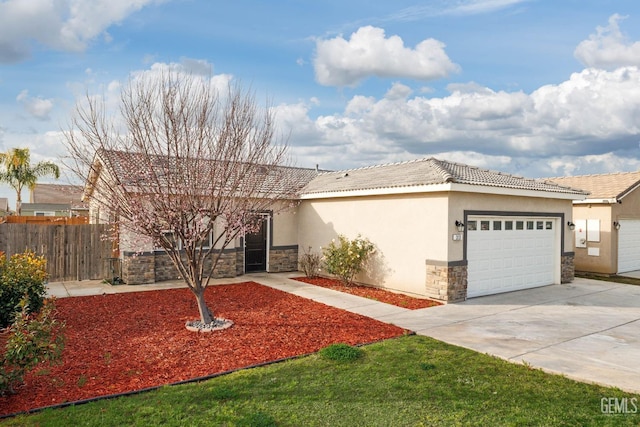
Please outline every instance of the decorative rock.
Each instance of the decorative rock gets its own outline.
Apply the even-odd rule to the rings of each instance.
[[[230,320],[222,318],[215,318],[210,324],[206,324],[199,320],[193,320],[185,322],[185,326],[188,331],[195,332],[211,332],[223,330],[231,327],[234,323]]]

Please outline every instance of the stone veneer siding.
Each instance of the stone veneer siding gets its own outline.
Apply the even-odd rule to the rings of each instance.
[[[139,284],[154,283],[155,281],[154,257],[152,253],[143,253],[141,254],[125,254],[122,259],[122,278],[125,283],[130,284]]]
[[[236,276],[238,276],[243,275],[245,271],[244,252],[243,248],[238,247],[240,248],[236,248],[235,257],[236,255]]]
[[[297,246],[283,247],[274,247],[269,250],[269,262],[268,271],[272,273],[298,271],[298,246]]]
[[[171,280],[177,280],[182,279],[180,275],[167,254],[161,251],[138,254],[124,253],[122,263],[122,278],[125,283],[133,285],[138,284],[145,284]],[[237,252],[243,252],[235,249],[225,250],[219,260],[212,277],[217,278],[236,277],[238,274],[237,262],[238,258]],[[205,265],[205,272],[210,266],[211,258],[209,258]],[[244,259],[243,254],[240,258]]]
[[[426,260],[426,296],[433,299],[446,302],[457,302],[466,300],[467,294],[467,261],[462,261],[449,263],[445,262],[430,260]]]
[[[575,255],[574,253],[564,253],[561,258],[561,283],[569,283],[573,281],[575,277],[575,265],[574,261]]]

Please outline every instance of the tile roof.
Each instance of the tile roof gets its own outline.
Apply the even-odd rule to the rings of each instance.
[[[588,199],[610,199],[614,198],[619,199],[624,197],[640,185],[640,171],[630,172],[592,175],[547,178],[547,180],[565,186],[582,189],[590,193]]]
[[[82,202],[83,188],[82,186],[58,184],[47,184],[37,183],[30,194],[30,203],[37,203],[58,204],[62,203],[69,204],[75,209],[88,209],[88,205]]]
[[[302,193],[308,195],[319,193],[344,192],[351,191],[411,187],[452,183],[466,184],[491,187],[495,187],[581,195],[586,193],[578,190],[542,180],[525,178],[513,175],[462,164],[439,160],[434,158],[426,158],[411,161],[367,167],[342,171],[321,173],[304,188]]]
[[[179,181],[171,178],[171,174],[177,171],[185,172],[194,168],[212,174],[214,168],[224,166],[223,162],[215,160],[199,159],[193,159],[179,163],[175,157],[168,158],[159,156],[147,156],[140,153],[120,151],[110,151],[104,150],[99,153],[100,158],[105,162],[112,172],[123,184],[133,187],[143,187],[151,185],[150,177],[166,180],[159,185],[175,184]],[[268,193],[278,192],[285,195],[289,190],[297,192],[319,174],[316,169],[287,166],[270,167],[265,165],[262,169],[259,165],[250,169],[251,173],[265,173],[260,177],[262,189]],[[154,174],[145,173],[145,166],[154,168]],[[207,172],[207,168],[211,168],[212,172]],[[210,174],[204,177],[209,179]],[[250,175],[247,179],[251,179]]]

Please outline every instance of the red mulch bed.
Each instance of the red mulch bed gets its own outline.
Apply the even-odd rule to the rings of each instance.
[[[57,299],[58,319],[66,322],[66,344],[63,356],[63,364],[35,371],[27,375],[25,384],[13,395],[0,397],[0,415],[89,398],[131,391],[196,378],[284,358],[315,352],[332,343],[362,344],[398,336],[406,333],[403,329],[251,282],[239,284],[212,286],[205,291],[206,300],[216,316],[230,319],[236,323],[227,330],[210,333],[196,333],[185,330],[185,322],[198,316],[195,298],[187,288]]]
[[[298,277],[294,279],[302,282],[315,285],[367,298],[394,305],[400,307],[413,310],[432,307],[441,305],[441,303],[433,300],[412,297],[402,294],[392,292],[379,288],[354,284],[349,286],[345,285],[340,281],[335,279],[320,277],[311,278],[307,277]]]

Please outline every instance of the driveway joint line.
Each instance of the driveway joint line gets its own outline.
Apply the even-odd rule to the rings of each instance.
[[[519,358],[528,354],[534,353],[548,348],[587,337],[592,335],[599,334],[620,327],[625,326],[632,323],[640,321],[640,317],[635,319],[606,328],[588,333],[579,336],[549,344],[545,346],[540,347],[534,350],[528,351],[521,354],[509,357],[509,359]]]

